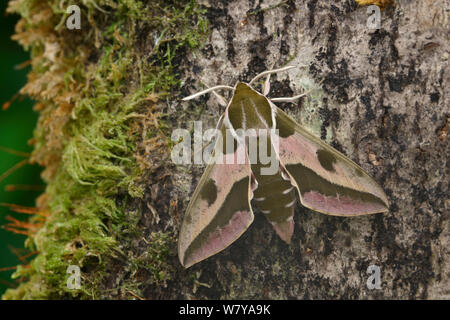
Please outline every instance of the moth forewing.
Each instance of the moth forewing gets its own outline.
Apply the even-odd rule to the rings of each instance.
[[[389,206],[387,198],[383,191],[378,185],[364,170],[351,160],[303,128],[284,112],[272,104],[276,109],[276,123],[280,133],[279,158],[290,177],[296,184],[302,204],[311,209],[326,214],[347,216],[386,212]]]
[[[253,220],[253,214],[250,204],[252,196],[251,172],[248,162],[227,164],[222,158],[223,164],[214,162],[208,165],[194,193],[188,206],[180,232],[178,247],[178,253],[180,261],[183,266],[188,267],[217,253],[224,249],[237,239],[246,230]],[[222,144],[216,142],[214,152],[223,157],[227,156],[227,149],[223,150],[223,144],[227,142],[222,140]],[[238,145],[232,153],[236,157],[236,153],[245,153],[244,146]],[[222,139],[226,139],[225,126],[221,125]]]

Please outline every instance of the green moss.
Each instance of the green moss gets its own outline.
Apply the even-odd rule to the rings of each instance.
[[[130,265],[132,266],[131,270],[132,274],[139,272],[141,270],[146,270],[145,280],[141,283],[148,285],[150,284],[155,285],[161,285],[170,279],[170,273],[173,272],[172,268],[168,262],[168,258],[171,254],[170,249],[170,245],[174,239],[169,233],[159,232],[152,232],[147,242],[149,247],[143,254],[138,257],[132,257]]]
[[[124,258],[124,248],[146,236],[137,226],[140,216],[139,211],[129,209],[128,205],[133,198],[142,197],[144,192],[140,185],[141,170],[136,159],[137,147],[141,134],[136,128],[136,123],[153,102],[148,99],[149,95],[166,96],[180,83],[174,71],[174,57],[184,50],[199,46],[207,28],[207,22],[202,16],[203,12],[194,1],[153,1],[148,4],[135,0],[119,1],[81,1],[82,17],[82,31],[70,31],[65,29],[66,7],[71,4],[63,0],[50,0],[44,1],[21,0],[11,2],[9,11],[18,13],[23,17],[15,37],[26,48],[31,48],[33,67],[28,84],[21,92],[37,100],[41,114],[35,133],[35,148],[32,159],[46,167],[44,177],[49,186],[38,207],[48,212],[44,227],[27,239],[26,247],[40,252],[29,266],[19,266],[13,277],[24,279],[19,287],[6,292],[3,299],[106,298],[119,294],[132,299],[144,284],[159,285],[170,279],[173,271],[167,261],[174,240],[172,235],[160,232],[151,233],[144,252]],[[70,290],[66,285],[69,275],[66,271],[71,264],[81,268],[81,290]],[[117,288],[108,288],[106,284],[113,261],[120,272],[128,272]],[[150,47],[142,48],[136,44],[141,33],[152,37]],[[160,130],[156,127],[148,129],[156,136]],[[145,274],[144,278],[135,276],[138,272]]]

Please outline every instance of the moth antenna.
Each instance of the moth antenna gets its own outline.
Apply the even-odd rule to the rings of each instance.
[[[234,88],[230,86],[222,85],[218,85],[204,90],[196,93],[187,97],[185,97],[181,100],[186,101],[187,101],[198,97],[204,94],[208,93],[212,91],[223,89],[230,90],[234,90]]]
[[[250,85],[257,80],[262,77],[266,75],[275,73],[285,71],[298,67],[307,67],[307,65],[301,65],[297,66],[288,66],[281,68],[272,70],[268,70],[261,73],[254,77],[249,83],[249,85]]]
[[[321,85],[324,80],[323,78],[319,83],[312,88],[308,90],[302,94],[292,97],[285,97],[275,98],[271,98],[270,101],[275,102],[293,102],[298,99],[309,94],[311,92],[316,89]]]

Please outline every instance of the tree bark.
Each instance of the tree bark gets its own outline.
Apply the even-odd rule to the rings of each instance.
[[[293,70],[273,77],[270,97],[295,95],[323,79],[322,90],[296,104],[280,104],[282,109],[364,168],[378,181],[390,199],[391,207],[389,213],[349,218],[326,216],[296,205],[294,236],[290,247],[281,241],[261,213],[257,213],[253,225],[229,248],[182,273],[181,278],[202,271],[199,281],[212,287],[202,287],[194,294],[189,287],[182,287],[179,297],[220,298],[321,299],[325,298],[374,299],[433,299],[450,297],[448,253],[449,242],[448,213],[448,146],[447,135],[449,114],[448,87],[448,5],[441,1],[398,1],[381,12],[381,25],[379,30],[367,28],[367,7],[359,7],[352,1],[204,1],[211,25],[211,34],[203,50],[188,55],[181,66],[185,95],[200,90],[202,81],[210,86],[218,84],[232,85],[239,80],[248,81],[259,72],[284,65],[309,65],[306,69]],[[192,172],[178,174],[175,194],[181,199],[191,196],[202,170],[194,167]],[[222,110],[212,94],[201,117],[205,127],[213,128]],[[370,274],[367,270],[371,264],[380,267],[381,288],[370,290],[367,285]],[[174,103],[173,111],[190,107],[191,103]]]

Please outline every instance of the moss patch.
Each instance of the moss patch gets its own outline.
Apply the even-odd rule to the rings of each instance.
[[[81,30],[68,30],[65,23],[68,16],[66,9],[72,3],[62,0],[12,0],[7,12],[20,14],[22,18],[16,28],[15,39],[31,52],[32,68],[26,85],[20,92],[37,100],[35,107],[40,116],[35,132],[32,160],[45,167],[43,177],[48,185],[45,193],[37,201],[38,210],[47,212],[45,225],[27,239],[26,246],[40,253],[28,266],[19,266],[13,277],[22,279],[20,286],[5,293],[3,299],[96,298],[110,298],[118,295],[122,298],[138,298],[143,284],[161,284],[171,277],[171,269],[166,260],[170,254],[168,248],[174,240],[172,234],[154,231],[146,240],[148,250],[133,257],[126,257],[124,247],[144,236],[136,225],[140,217],[139,210],[131,210],[127,205],[131,199],[144,196],[139,180],[143,170],[156,170],[156,164],[147,158],[167,151],[165,137],[157,121],[159,117],[158,99],[168,96],[180,84],[175,71],[177,56],[186,49],[197,47],[206,31],[207,22],[202,17],[203,12],[194,1],[153,1],[146,3],[135,0],[117,2],[109,1],[80,1],[81,15]],[[67,287],[67,269],[71,264],[81,268],[81,288],[73,291]],[[118,283],[111,283],[112,267],[128,275]],[[140,153],[143,143],[153,143]]]

